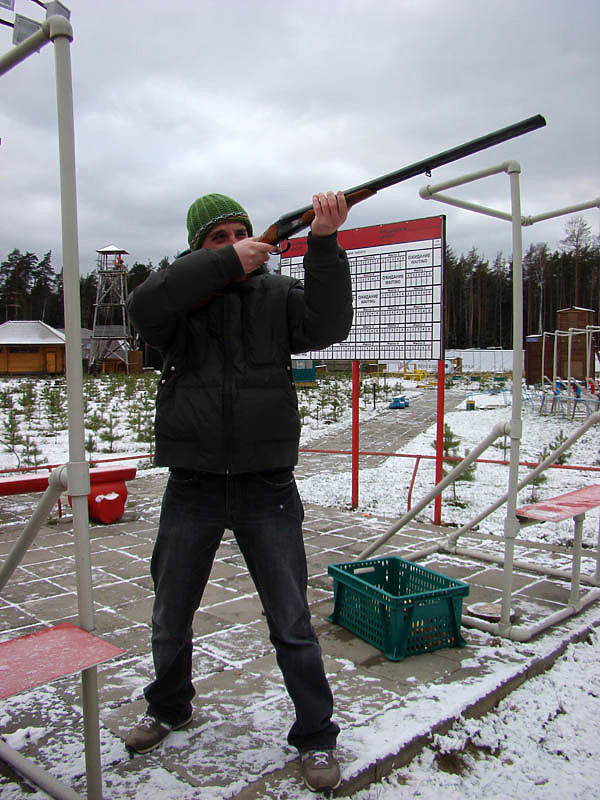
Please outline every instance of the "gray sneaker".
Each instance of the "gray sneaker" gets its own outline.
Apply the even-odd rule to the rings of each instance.
[[[126,748],[141,754],[149,752],[158,746],[169,733],[173,730],[178,730],[188,725],[192,718],[192,714],[185,722],[172,726],[162,722],[148,715],[144,715],[132,729],[128,733],[124,740]]]
[[[335,750],[311,750],[301,754],[301,772],[306,785],[312,792],[332,791],[340,785],[341,781],[341,775],[339,765],[335,754]]]

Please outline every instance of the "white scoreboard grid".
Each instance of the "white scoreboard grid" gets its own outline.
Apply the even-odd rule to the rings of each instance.
[[[342,231],[337,236],[349,259],[353,289],[354,317],[352,329],[346,340],[323,350],[306,353],[300,357],[323,360],[331,359],[412,361],[417,360],[438,360],[443,358],[442,325],[442,295],[445,242],[445,215],[414,220]],[[303,280],[304,274],[302,263],[306,247],[306,237],[290,239],[290,248],[280,259],[281,273]]]

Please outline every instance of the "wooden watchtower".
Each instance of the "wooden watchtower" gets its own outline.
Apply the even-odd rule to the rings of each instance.
[[[123,258],[129,252],[115,245],[110,245],[97,251],[98,257],[97,263],[98,279],[92,334],[90,344],[89,367],[90,372],[129,372],[129,352],[131,348],[131,335],[126,312],[125,300],[127,295],[126,268]]]

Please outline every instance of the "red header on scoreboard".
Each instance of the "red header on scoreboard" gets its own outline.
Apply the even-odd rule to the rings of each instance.
[[[432,217],[338,231],[338,242],[346,250],[352,250],[385,245],[441,238],[443,229],[443,216]],[[282,258],[290,258],[302,256],[306,252],[307,242],[307,237],[297,237],[289,240],[290,246]]]

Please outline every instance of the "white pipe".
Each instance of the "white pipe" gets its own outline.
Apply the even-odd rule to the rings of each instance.
[[[445,539],[437,539],[434,543],[416,551],[405,551],[400,554],[402,558],[413,561],[417,561],[427,557],[430,555],[441,552]]]
[[[596,568],[595,577],[597,582],[600,583],[600,517],[599,515],[598,526],[597,538],[596,557]]]
[[[500,423],[494,427],[490,433],[439,483],[406,514],[390,526],[386,532],[357,556],[356,560],[363,560],[373,553],[387,541],[402,527],[412,519],[448,486],[498,438],[508,432],[506,423]]]
[[[50,42],[50,38],[49,33],[50,29],[49,20],[41,24],[41,28],[35,32],[21,43],[14,46],[0,58],[0,75],[4,74],[34,53],[39,52],[41,48]]]
[[[508,167],[511,195],[512,227],[513,336],[513,370],[512,393],[511,440],[508,488],[504,528],[505,546],[505,557],[503,577],[500,629],[504,631],[510,629],[510,607],[512,588],[513,565],[515,540],[519,531],[519,522],[516,516],[519,476],[520,445],[522,429],[522,404],[523,318],[522,255],[522,234],[520,206],[519,164],[513,161]]]
[[[49,795],[57,800],[83,800],[82,796],[60,782],[50,774],[22,755],[8,746],[1,738],[0,741],[0,758],[4,761],[12,766],[23,776],[31,781]]]
[[[581,571],[582,536],[585,513],[582,513],[574,517],[574,536],[573,549],[572,568],[571,589],[569,601],[570,605],[575,606],[579,601],[579,595]]]
[[[456,207],[472,211],[503,220],[511,220],[511,216],[509,213],[490,208],[485,206],[449,196],[441,193],[436,193],[426,197],[423,193],[423,189],[421,189],[420,194],[425,199],[433,199],[447,204]],[[427,185],[424,189],[430,189]]]
[[[91,563],[89,555],[89,525],[87,499],[90,489],[88,464],[85,457],[85,442],[83,412],[83,389],[80,307],[77,202],[75,164],[75,149],[70,44],[72,33],[69,22],[63,17],[50,17],[61,21],[61,30],[53,39],[55,51],[60,170],[65,319],[66,339],[66,361],[69,437],[69,462],[68,466],[69,492],[72,498],[78,580],[79,624],[88,631],[94,630],[93,605],[91,591]]]
[[[588,606],[600,599],[600,591],[594,590],[583,597],[577,608],[568,606],[538,622],[530,626],[510,626],[509,631],[505,634],[501,632],[501,623],[491,623],[469,615],[463,615],[461,619],[462,623],[469,627],[473,627],[495,635],[504,636],[514,641],[525,642],[531,639],[548,628],[578,613]]]
[[[589,392],[590,380],[590,367],[592,344],[592,333],[588,326],[585,333],[586,338],[585,342],[586,350],[586,393]]]
[[[567,371],[567,416],[570,417],[571,413],[572,400],[571,385],[572,376],[571,372],[572,338],[572,328],[569,329],[568,338]]]
[[[49,485],[42,496],[38,505],[0,569],[0,593],[20,563],[24,555],[35,539],[41,528],[45,524],[54,505],[67,486],[67,478],[64,465],[51,472],[48,479]]]
[[[545,350],[546,334],[544,331],[542,334],[542,339],[541,362],[541,382],[542,390],[544,389],[545,369]],[[543,311],[542,314],[543,317]]]
[[[504,557],[490,553],[480,549],[456,546],[449,550],[445,548],[445,543],[443,539],[438,539],[435,543],[416,551],[409,550],[401,552],[400,556],[405,559],[416,562],[435,554],[449,553],[500,565],[504,565]],[[512,562],[515,568],[569,581],[572,580],[572,572],[538,565],[532,562],[516,559]],[[600,577],[582,574],[579,578],[580,582],[593,587],[600,586]],[[527,545],[535,549],[535,542]]]
[[[537,222],[577,212],[578,211],[596,207],[600,208],[600,197],[590,201],[584,202],[570,206],[536,215],[527,216],[522,218],[522,225],[527,226],[533,225]]]
[[[83,409],[83,385],[81,340],[78,231],[73,101],[70,47],[73,35],[70,23],[64,17],[51,17],[48,21],[51,25],[51,37],[54,44],[55,56],[60,171],[65,320],[66,336],[66,362],[69,434],[69,453],[68,478],[73,512],[77,582],[78,616],[80,626],[89,632],[95,630],[87,496],[90,490],[89,466],[85,458],[85,443]],[[97,667],[91,667],[81,672],[87,789],[88,800],[102,800],[102,788],[97,681]]]
[[[449,180],[432,185],[428,185],[420,189],[419,194],[424,199],[434,199],[433,195],[444,190],[457,187],[472,182],[497,174],[508,171],[509,167],[512,162],[506,161],[500,164],[474,172],[465,174],[457,178]]]
[[[558,578],[569,581],[572,581],[572,571],[562,570],[555,568],[541,566],[529,561],[515,559],[513,563],[515,567],[527,571]],[[463,547],[457,547],[451,551],[454,554],[464,556],[474,559],[504,565],[504,557],[473,548]],[[580,582],[593,587],[597,587],[600,583],[596,576],[580,575]],[[416,561],[422,551],[414,555],[407,552],[406,557]],[[531,547],[535,547],[535,543],[531,543]]]

